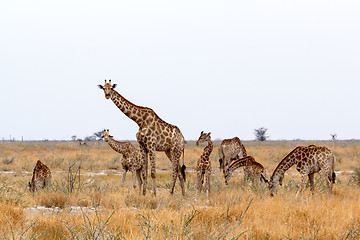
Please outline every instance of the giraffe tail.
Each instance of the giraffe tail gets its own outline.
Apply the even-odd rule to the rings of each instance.
[[[335,184],[336,175],[334,171],[332,174],[332,183]]]
[[[181,174],[184,180],[185,183],[186,181],[186,172],[185,174],[186,167],[184,163],[184,154],[185,146],[183,149],[183,155],[182,153],[183,157],[183,164],[181,168]]]
[[[186,171],[186,166],[183,164],[181,168],[181,173],[184,180],[186,183],[186,176],[185,169]]]

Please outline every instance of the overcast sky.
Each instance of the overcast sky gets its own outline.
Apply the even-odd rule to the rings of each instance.
[[[0,2],[0,110],[0,138],[31,139],[70,139],[74,134],[82,138],[107,127],[115,139],[136,139],[137,125],[123,114],[111,101],[105,99],[103,91],[95,86],[109,79],[118,84],[116,90],[133,103],[151,108],[164,120],[179,127],[186,139],[197,139],[201,131],[211,131],[213,139],[237,136],[245,140],[254,139],[253,129],[266,127],[271,140],[286,139],[330,139],[330,134],[336,133],[339,139],[360,138],[359,90],[360,86],[360,1],[303,0],[299,1],[280,0],[246,1],[156,1],[17,1]]]

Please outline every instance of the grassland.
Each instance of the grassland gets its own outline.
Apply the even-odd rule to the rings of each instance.
[[[355,169],[360,167],[360,141],[270,141],[266,142],[244,141],[247,152],[264,165],[268,171],[267,178],[281,159],[296,146],[314,144],[327,146],[335,153],[337,160],[336,167],[337,179],[332,196],[327,194],[321,181],[316,181],[316,189],[313,195],[307,188],[300,198],[295,198],[299,176],[295,169],[289,169],[283,183],[275,197],[270,197],[265,185],[256,186],[243,181],[243,174],[241,170],[234,174],[228,186],[225,186],[222,174],[218,167],[217,147],[211,156],[213,170],[210,202],[203,194],[198,201],[194,201],[195,191],[195,174],[194,169],[203,147],[196,147],[192,141],[186,145],[185,162],[188,168],[188,180],[186,184],[186,197],[182,196],[178,183],[174,195],[169,194],[171,178],[171,164],[163,153],[157,153],[157,178],[158,196],[153,198],[149,191],[145,197],[140,195],[132,187],[131,174],[128,174],[125,185],[121,187],[121,156],[114,152],[105,142],[92,142],[87,146],[80,146],[75,142],[0,142],[0,239],[196,239],[360,239],[360,188],[357,181],[353,179]],[[53,174],[53,185],[50,189],[34,194],[27,191],[27,184],[30,180],[33,168],[38,158],[50,167]],[[81,166],[80,182],[76,177],[73,192],[69,191],[69,166],[74,163],[72,177]]]

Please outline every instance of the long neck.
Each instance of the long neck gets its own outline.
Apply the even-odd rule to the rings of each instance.
[[[237,169],[238,168],[248,165],[248,162],[253,160],[251,158],[251,156],[249,156],[233,161],[229,167],[228,166],[228,171],[233,171]]]
[[[283,177],[284,173],[291,167],[296,163],[295,152],[296,154],[297,149],[295,149],[286,156],[278,165],[274,171],[272,177],[273,178],[277,177],[278,178]]]
[[[148,117],[150,117],[151,113],[153,112],[152,109],[145,107],[138,106],[132,103],[125,98],[116,91],[115,90],[111,90],[111,99],[118,108],[128,117],[134,121],[141,127],[146,121]]]
[[[127,142],[120,142],[113,139],[109,139],[108,142],[109,146],[114,150],[117,152],[118,152],[124,155],[125,156],[129,155],[128,154],[128,147],[129,143]]]
[[[204,149],[203,155],[204,159],[209,159],[209,157],[213,149],[213,144],[211,140],[212,139],[208,140],[207,141],[208,144]]]

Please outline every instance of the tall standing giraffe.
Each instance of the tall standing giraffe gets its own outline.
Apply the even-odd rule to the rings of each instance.
[[[156,151],[163,151],[172,163],[173,174],[172,179],[171,194],[173,194],[177,177],[179,177],[181,187],[183,196],[185,194],[185,190],[184,186],[185,176],[184,153],[185,141],[180,129],[176,126],[168,123],[163,120],[150,108],[135,105],[114,90],[117,84],[112,84],[110,79],[108,83],[105,79],[105,86],[98,85],[99,88],[104,90],[106,100],[107,99],[111,99],[114,103],[125,115],[138,124],[139,130],[136,135],[144,159],[146,164],[146,173],[143,188],[143,194],[145,195],[146,191],[147,181],[148,155],[149,155],[151,167],[151,175],[153,182],[153,192],[156,197]],[[183,165],[181,168],[179,162],[182,154],[183,154]]]
[[[314,173],[319,172],[321,176],[324,180],[328,188],[328,192],[332,192],[332,184],[335,183],[335,174],[334,170],[335,164],[335,157],[333,153],[328,148],[314,145],[308,146],[301,146],[297,147],[286,156],[278,165],[274,171],[270,179],[269,184],[269,190],[272,197],[276,192],[277,182],[279,181],[280,185],[283,179],[285,171],[294,165],[296,165],[296,170],[301,174],[301,179],[298,191],[296,195],[297,197],[303,189],[308,176],[309,179],[311,192],[314,190]]]
[[[208,200],[209,199],[210,191],[210,186],[211,166],[210,155],[211,155],[213,148],[213,144],[211,140],[210,131],[209,133],[205,133],[202,131],[199,138],[196,143],[196,145],[198,145],[203,142],[207,142],[207,146],[204,149],[197,163],[197,169],[196,167],[197,175],[197,186],[196,195],[195,199],[197,199],[198,194],[200,194],[202,190],[202,186],[204,181],[204,175],[205,177],[205,185],[207,196]]]

